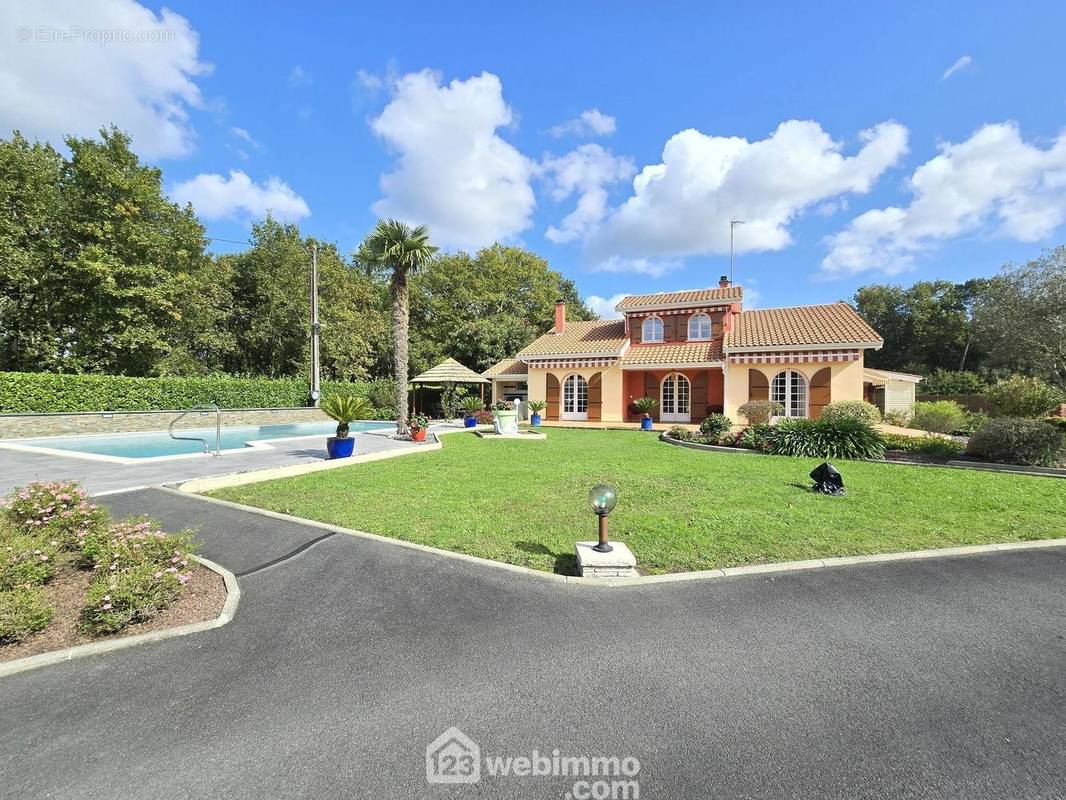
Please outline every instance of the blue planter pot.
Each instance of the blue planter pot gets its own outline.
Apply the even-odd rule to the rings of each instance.
[[[464,427],[469,428],[476,427],[477,423],[476,417],[464,417]]]
[[[652,431],[653,419],[649,417],[641,419],[641,430],[646,431]]]
[[[327,439],[327,451],[330,459],[334,459],[351,457],[354,451],[355,443],[355,439],[350,436],[342,440],[332,436]]]
[[[539,413],[533,413],[530,418],[531,426],[541,426],[541,418]]]

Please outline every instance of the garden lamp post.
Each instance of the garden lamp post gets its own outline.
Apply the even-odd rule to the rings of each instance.
[[[605,484],[597,484],[589,491],[588,498],[592,510],[598,517],[598,542],[592,549],[601,553],[611,552],[613,548],[608,542],[608,535],[607,516],[615,507],[617,503],[617,491],[612,487]]]

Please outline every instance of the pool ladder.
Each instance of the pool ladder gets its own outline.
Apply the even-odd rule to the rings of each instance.
[[[214,456],[219,458],[220,454],[221,424],[221,414],[220,409],[215,403],[205,405],[200,405],[189,408],[183,411],[171,421],[168,429],[169,437],[175,440],[197,441],[203,444],[205,454],[210,452],[209,441],[200,437],[177,436],[174,432],[174,425],[189,413],[199,411],[214,411],[216,419],[216,436]]]

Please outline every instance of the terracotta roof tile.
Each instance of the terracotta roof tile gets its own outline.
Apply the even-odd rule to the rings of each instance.
[[[514,359],[504,359],[483,372],[482,375],[487,378],[491,378],[500,375],[526,375],[528,372],[528,367],[526,363],[522,361]]]
[[[639,345],[631,347],[619,362],[624,366],[635,365],[653,366],[657,364],[670,365],[699,364],[723,360],[720,339],[709,342],[701,342],[674,344]]]
[[[518,358],[592,353],[601,354],[620,354],[626,340],[623,320],[594,320],[592,321],[568,321],[562,334],[552,332],[545,334],[517,353]]]
[[[864,321],[852,307],[844,303],[743,311],[733,317],[733,329],[725,333],[724,344],[725,349],[740,348],[882,342],[882,337]]]
[[[709,302],[738,302],[742,300],[743,290],[741,286],[730,286],[693,290],[626,296],[615,307],[619,310],[660,305],[671,305],[691,303],[695,304]]]

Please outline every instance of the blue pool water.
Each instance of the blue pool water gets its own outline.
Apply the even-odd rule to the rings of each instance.
[[[18,440],[18,444],[84,453],[131,458],[138,458],[203,453],[203,444],[197,441],[174,440],[164,431],[99,435],[56,437]],[[221,450],[237,449],[247,446],[247,442],[255,440],[281,439],[314,435],[329,436],[335,432],[336,422],[313,422],[257,426],[225,427],[221,428]],[[213,452],[215,441],[215,427],[175,430],[176,435],[200,437],[207,440]],[[391,422],[352,422],[349,427],[352,433],[393,427]],[[325,447],[324,439],[320,444]]]

